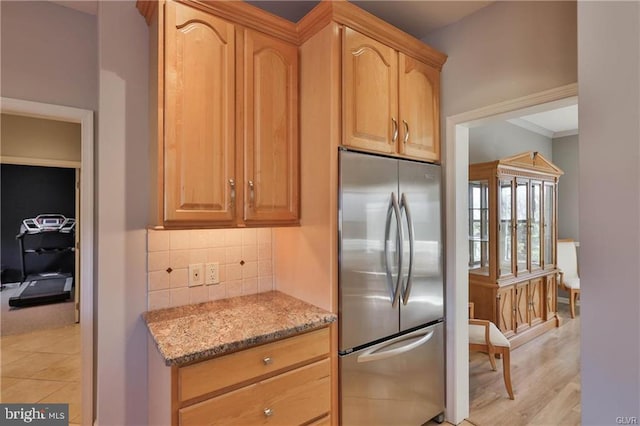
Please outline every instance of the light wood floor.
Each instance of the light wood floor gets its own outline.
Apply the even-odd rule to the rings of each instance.
[[[563,320],[561,327],[551,331],[512,351],[511,356],[511,371],[515,400],[509,400],[503,381],[501,360],[498,360],[498,371],[491,371],[487,354],[477,353],[470,353],[470,423],[477,426],[517,426],[534,425],[547,426],[580,424],[580,320],[579,311],[574,320],[570,318],[567,305],[559,304],[560,313]]]
[[[0,337],[0,403],[69,403],[69,418],[71,425],[81,423],[81,340],[79,323],[66,327],[36,331],[30,333]]]

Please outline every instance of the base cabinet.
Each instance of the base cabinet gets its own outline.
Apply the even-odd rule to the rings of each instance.
[[[330,393],[329,358],[274,377],[204,401],[179,410],[179,426],[216,425],[301,425],[319,417],[327,416],[330,405]]]
[[[150,348],[149,377],[154,379],[149,391],[150,409],[149,424],[166,426],[237,425],[318,425],[331,424],[331,381],[330,330],[326,327],[291,337],[228,354],[182,366],[165,367],[155,346]]]
[[[474,301],[475,314],[476,318],[487,319],[495,323],[505,336],[512,341],[512,347],[516,347],[547,330],[556,326],[557,322],[557,290],[555,272],[547,275],[524,281],[494,288],[470,280],[470,300]]]

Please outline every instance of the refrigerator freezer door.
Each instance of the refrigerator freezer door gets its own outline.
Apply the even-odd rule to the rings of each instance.
[[[398,160],[350,152],[340,151],[340,208],[339,215],[340,237],[339,310],[340,317],[339,350],[344,351],[398,333],[399,327],[399,312],[397,304],[393,306],[394,293],[398,279],[399,249],[399,201],[397,193]],[[385,244],[385,230],[388,230],[388,238]]]
[[[402,273],[403,299],[400,304],[400,329],[404,331],[443,318],[444,314],[443,279],[443,251],[441,217],[441,190],[440,186],[441,170],[439,166],[405,161],[399,161],[399,192],[401,203],[404,233],[404,265]],[[410,227],[409,218],[413,225],[413,239],[409,232]],[[409,275],[409,263],[413,269]]]
[[[443,322],[433,325],[347,355],[341,355],[339,360],[340,370],[341,402],[340,424],[352,426],[363,425],[421,425],[444,411],[444,382],[445,378],[444,363],[444,349]]]

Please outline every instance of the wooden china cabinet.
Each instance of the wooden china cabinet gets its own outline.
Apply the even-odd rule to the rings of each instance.
[[[469,165],[469,300],[475,304],[475,317],[493,321],[511,342],[512,349],[559,325],[557,313],[556,255],[557,237],[557,182],[563,171],[536,152],[527,152],[496,161]]]

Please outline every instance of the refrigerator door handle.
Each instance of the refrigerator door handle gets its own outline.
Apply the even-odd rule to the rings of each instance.
[[[401,209],[404,209],[406,213],[409,242],[410,252],[408,273],[407,277],[406,286],[403,290],[402,301],[403,305],[407,305],[411,291],[414,259],[414,245],[415,241],[414,234],[414,227],[409,204],[404,192],[401,196]]]
[[[401,220],[400,208],[396,194],[392,191],[391,197],[392,203],[396,218],[397,233],[398,273],[395,290],[391,306],[396,307],[400,299],[402,291],[402,275],[403,255],[404,239]],[[385,248],[386,246],[386,240],[385,238]]]
[[[389,266],[388,255],[388,245],[387,243],[390,237],[391,219],[393,214],[394,208],[394,196],[393,192],[389,203],[385,225],[384,253],[384,266],[386,273],[386,280],[389,293],[390,302],[394,305],[395,298],[395,294],[392,279],[392,275],[391,270]]]
[[[434,331],[432,330],[427,333],[419,339],[407,345],[386,351],[378,351],[408,338],[416,337],[415,335],[409,334],[385,343],[384,346],[373,347],[365,351],[357,357],[357,362],[360,363],[379,361],[403,354],[412,350],[428,342],[434,336]]]
[[[401,223],[400,208],[395,193],[391,192],[391,200],[388,209],[385,230],[384,251],[386,275],[387,275],[387,282],[390,293],[390,300],[394,308],[400,299],[401,291],[401,284],[402,276],[401,271],[403,260],[402,248],[404,244]],[[388,247],[387,242],[389,241],[391,224],[391,219],[392,213],[395,213],[397,230],[397,237],[399,240],[398,261],[398,276],[395,288],[394,290],[391,271],[389,267],[388,258]]]

